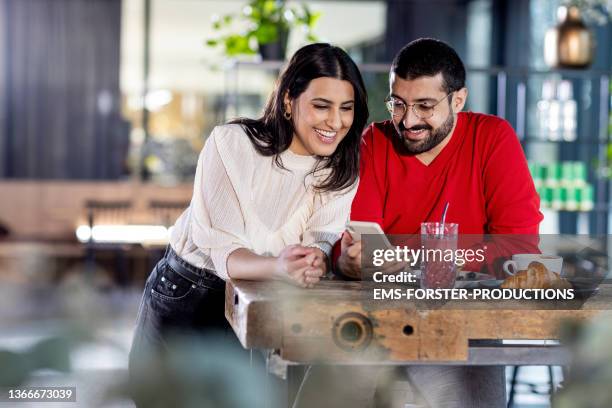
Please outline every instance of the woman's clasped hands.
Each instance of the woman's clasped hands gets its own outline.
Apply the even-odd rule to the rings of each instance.
[[[327,272],[327,258],[325,253],[317,247],[307,247],[297,244],[288,246],[281,251],[276,261],[274,274],[276,278],[304,288],[312,288]]]

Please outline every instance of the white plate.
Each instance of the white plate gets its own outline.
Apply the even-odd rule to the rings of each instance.
[[[485,280],[481,280],[478,282],[480,286],[487,288],[496,288],[500,286],[503,281],[504,280],[491,279],[487,279]]]

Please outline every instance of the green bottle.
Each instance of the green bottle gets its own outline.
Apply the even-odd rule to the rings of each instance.
[[[565,210],[567,205],[567,187],[563,186],[560,186],[553,189],[553,195],[552,199],[551,208],[558,210]]]
[[[546,185],[550,187],[556,187],[560,185],[561,173],[561,166],[557,163],[552,163],[547,166],[547,170]]]
[[[581,201],[581,187],[571,186],[567,188],[567,193],[566,210],[571,211],[577,211],[579,208],[579,204]]]
[[[587,183],[587,168],[585,163],[577,161],[578,162],[573,162],[573,165],[574,185],[577,186],[581,187],[586,185]]]
[[[582,191],[581,197],[581,201],[579,207],[581,211],[590,211],[594,208],[593,191],[593,186],[589,184],[584,185],[586,186],[581,187]]]

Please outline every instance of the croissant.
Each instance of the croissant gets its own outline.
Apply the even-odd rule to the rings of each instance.
[[[567,289],[571,288],[571,284],[565,279],[560,277],[557,273],[550,271],[540,262],[534,261],[529,264],[527,270],[523,270],[518,272],[514,275],[505,279],[500,286],[501,288],[520,289]]]

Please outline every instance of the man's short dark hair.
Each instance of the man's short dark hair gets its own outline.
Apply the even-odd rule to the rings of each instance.
[[[395,57],[392,64],[391,71],[403,79],[412,80],[424,76],[434,76],[441,72],[444,80],[443,87],[446,93],[450,93],[458,90],[464,87],[466,74],[463,63],[454,49],[442,41],[430,38],[421,38],[411,42],[402,48]]]

